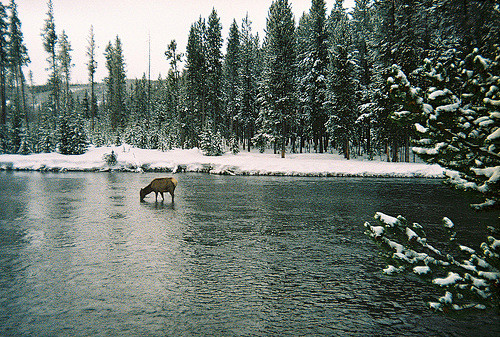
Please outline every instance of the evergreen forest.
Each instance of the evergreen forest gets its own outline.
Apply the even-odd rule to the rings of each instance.
[[[86,53],[89,83],[83,89],[71,84],[72,53],[71,38],[55,23],[53,3],[49,0],[40,38],[45,48],[49,81],[43,85],[33,85],[32,74],[26,74],[25,69],[30,61],[29,46],[25,45],[15,0],[0,5],[0,152],[25,154],[57,151],[64,154],[82,154],[90,146],[127,144],[146,149],[200,148],[208,155],[218,155],[230,149],[234,152],[272,149],[275,153],[338,152],[348,159],[359,156],[376,157],[393,162],[414,160],[412,149],[440,164],[467,165],[478,158],[451,160],[453,149],[436,157],[431,150],[446,141],[438,137],[462,138],[491,160],[498,163],[498,129],[500,34],[500,6],[495,0],[356,0],[354,8],[346,11],[342,0],[334,0],[328,12],[326,0],[312,0],[310,10],[296,19],[288,0],[274,0],[269,8],[265,32],[261,35],[252,30],[252,18],[234,19],[227,37],[223,36],[219,15],[215,8],[207,18],[201,17],[191,24],[186,51],[180,51],[175,40],[165,47],[164,55],[170,65],[165,78],[150,79],[146,69],[142,78],[128,80],[122,43],[119,36],[103,47],[107,63],[97,65],[94,27],[89,27]],[[451,117],[435,116],[444,120],[431,136],[421,136],[431,129],[425,124],[429,116],[429,107],[435,111],[451,111]],[[108,74],[103,83],[96,83],[94,77],[97,67],[105,67]],[[463,126],[455,130],[446,127],[446,122]]]

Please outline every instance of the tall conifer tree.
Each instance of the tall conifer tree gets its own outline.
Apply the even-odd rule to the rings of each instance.
[[[89,79],[91,86],[90,109],[91,127],[91,131],[94,131],[96,113],[97,111],[97,99],[95,95],[95,83],[94,78],[97,67],[97,62],[95,59],[95,53],[96,49],[94,31],[91,25],[88,40],[87,52],[86,54],[88,57],[87,70],[88,68]]]
[[[236,117],[239,106],[239,102],[237,100],[237,91],[239,82],[239,78],[238,74],[240,65],[240,50],[241,52],[240,34],[237,23],[234,19],[229,30],[229,35],[226,55],[224,61],[224,86],[225,108],[224,128],[226,129],[226,136],[232,136],[237,133],[236,126]]]
[[[207,114],[215,129],[220,129],[222,126],[222,117],[221,113],[222,103],[222,64],[223,58],[221,49],[222,45],[222,35],[221,37],[222,26],[217,13],[214,8],[208,18],[208,22],[206,38],[206,55],[207,77]]]
[[[199,137],[206,118],[206,108],[207,94],[206,90],[207,72],[207,67],[205,47],[206,25],[205,20],[200,17],[198,21],[191,25],[186,51],[186,103],[187,113],[181,121],[182,128],[185,130],[187,146],[197,146],[199,142]]]
[[[7,15],[6,9],[2,2],[0,3],[0,126],[6,124],[7,107],[6,104],[7,97],[6,96],[6,82],[7,58],[7,36],[8,32]]]
[[[286,148],[286,144],[293,118],[295,106],[294,102],[295,58],[295,25],[293,16],[290,5],[287,0],[274,0],[270,7],[266,27],[266,35],[264,43],[265,53],[265,67],[263,77],[263,96],[268,115],[276,140],[275,145],[280,145],[282,157],[285,156]]]
[[[9,7],[10,12],[9,19],[9,31],[8,29],[9,42],[7,46],[7,56],[10,70],[15,86],[15,110],[11,119],[11,124],[14,133],[13,138],[13,151],[18,152],[20,149],[23,154],[30,153],[31,149],[29,138],[29,119],[26,101],[25,86],[25,78],[23,72],[23,67],[27,65],[30,61],[27,50],[23,40],[23,34],[21,28],[21,22],[18,16],[17,6],[14,0],[11,0]]]
[[[314,144],[317,150],[322,154],[325,149],[325,139],[326,135],[325,124],[327,120],[327,114],[325,109],[327,78],[328,54],[327,50],[328,46],[328,42],[326,26],[326,12],[324,0],[313,0],[309,15],[309,43],[307,47],[308,70],[306,76],[305,82],[306,88],[306,97],[311,117]]]
[[[106,78],[107,94],[107,105],[112,132],[117,133],[124,130],[126,123],[126,109],[125,105],[126,93],[126,76],[124,59],[121,41],[117,34],[114,46],[110,41],[105,51],[106,62],[106,66],[108,69],[108,77]]]
[[[72,49],[67,35],[66,34],[64,29],[59,38],[59,48],[58,59],[62,75],[62,79],[65,110],[70,109],[70,91],[71,71],[71,67],[74,65],[70,62],[72,61],[71,53]]]
[[[25,92],[25,77],[22,68],[30,62],[27,49],[24,43],[23,34],[21,28],[21,22],[18,16],[17,6],[14,0],[11,0],[9,7],[10,11],[9,22],[9,31],[8,58],[11,70],[14,77],[14,82],[16,86],[17,97],[16,98],[18,108],[25,117],[25,121],[27,122],[27,112]]]
[[[330,25],[332,44],[330,51],[332,60],[330,68],[330,78],[329,82],[331,109],[329,118],[327,124],[328,130],[331,138],[337,145],[346,159],[350,159],[350,145],[353,137],[354,123],[357,117],[357,105],[355,75],[353,58],[351,53],[352,35],[352,31],[349,20],[343,6],[343,0],[337,0],[330,17]]]
[[[51,101],[53,117],[58,115],[60,108],[60,78],[57,57],[57,51],[56,47],[57,43],[57,34],[56,32],[52,0],[47,1],[48,11],[47,16],[42,32],[43,43],[45,51],[49,54],[47,59],[49,66],[51,72],[49,76],[49,84],[51,88]]]
[[[254,134],[255,122],[257,117],[258,109],[257,97],[258,93],[258,85],[261,75],[259,71],[259,43],[258,36],[253,36],[251,29],[251,22],[247,16],[243,19],[241,28],[240,41],[241,39],[239,62],[240,67],[238,71],[238,85],[237,92],[238,112],[237,118],[241,132],[241,136],[247,139],[247,149],[250,151],[251,140]]]

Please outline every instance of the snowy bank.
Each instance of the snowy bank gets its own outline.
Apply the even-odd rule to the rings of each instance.
[[[390,163],[378,161],[356,160],[345,160],[340,156],[332,154],[288,154],[283,160],[279,155],[241,152],[237,154],[227,153],[221,156],[204,156],[199,149],[182,150],[177,149],[164,152],[156,150],[150,150],[135,148],[128,145],[122,145],[113,147],[91,147],[87,153],[80,155],[64,155],[57,153],[22,155],[0,155],[0,170],[75,171],[105,171],[109,170],[130,171],[201,172],[216,174],[249,175],[325,176],[391,177],[416,177],[439,178],[444,177],[444,169],[438,165],[430,165],[419,163]],[[113,151],[117,156],[117,161],[115,165],[108,165],[104,157]]]

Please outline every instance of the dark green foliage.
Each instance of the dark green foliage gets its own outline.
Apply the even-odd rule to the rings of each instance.
[[[500,252],[499,241],[491,236],[476,249],[459,244],[456,235],[453,222],[447,218],[443,218],[441,230],[449,239],[447,244],[438,248],[433,245],[432,238],[427,236],[423,226],[417,223],[411,223],[401,216],[397,218],[378,212],[374,215],[375,225],[365,222],[366,232],[380,247],[391,264],[383,272],[389,275],[406,271],[420,276],[423,280],[445,289],[445,294],[435,302],[428,302],[430,309],[442,311],[470,309],[470,308],[481,309],[488,307],[498,308],[499,294],[497,290],[499,285]]]
[[[500,119],[498,108],[500,100],[499,82],[500,72],[500,48],[497,48],[496,58],[492,60],[482,57],[477,49],[456,64],[452,62],[446,67],[439,63],[426,60],[422,68],[417,71],[418,76],[423,77],[422,83],[433,83],[433,85],[417,88],[412,86],[398,65],[393,67],[393,74],[388,81],[392,98],[401,105],[402,109],[394,114],[393,118],[411,124],[415,123],[416,129],[420,136],[414,151],[427,161],[459,172],[459,176],[450,171],[450,181],[458,187],[474,190],[484,195],[486,201],[477,207],[498,207],[500,184],[499,174],[500,166]],[[447,88],[448,81],[455,76],[461,77],[462,86],[458,92],[453,92]]]
[[[306,27],[306,43],[303,64],[305,76],[301,83],[304,87],[303,103],[305,108],[309,111],[311,120],[313,141],[316,149],[321,153],[325,151],[326,124],[328,117],[327,109],[325,104],[328,100],[327,85],[329,57],[328,56],[328,35],[326,21],[326,12],[324,0],[313,0],[312,4],[308,17],[308,24]]]
[[[105,80],[107,89],[106,92],[106,104],[110,120],[110,126],[112,131],[116,133],[121,131],[126,127],[127,119],[125,102],[126,96],[126,79],[125,66],[122,46],[120,38],[116,36],[115,42],[114,46],[110,41],[105,51],[106,61],[106,66],[108,70],[108,76]]]
[[[88,147],[88,140],[83,125],[81,114],[74,110],[70,112],[64,112],[60,118],[59,121],[57,133],[57,141],[58,153],[69,155],[76,155],[85,153]]]
[[[97,69],[97,62],[95,59],[96,55],[95,54],[96,49],[94,32],[93,31],[93,26],[91,26],[88,41],[89,45],[88,45],[86,54],[89,58],[87,65],[87,68],[89,72],[89,79],[91,86],[91,91],[90,100],[87,111],[89,113],[91,121],[91,132],[94,132],[95,120],[97,113],[97,99],[95,93],[95,84],[94,79],[95,73]]]
[[[206,72],[206,85],[207,101],[206,112],[207,121],[212,121],[214,126],[217,130],[221,127],[223,122],[221,113],[223,100],[222,93],[222,63],[223,57],[221,49],[222,45],[222,35],[221,37],[222,26],[217,13],[214,8],[208,18],[208,24],[206,34]]]
[[[0,127],[4,127],[6,123],[7,111],[6,98],[6,74],[8,61],[7,60],[7,34],[8,30],[7,21],[7,14],[5,6],[0,2]],[[4,135],[2,131],[2,137],[0,141],[5,142]],[[5,148],[2,145],[1,148]]]
[[[239,57],[239,66],[236,87],[236,101],[237,115],[235,116],[237,124],[237,133],[240,139],[247,139],[247,150],[250,152],[251,140],[255,132],[255,125],[259,107],[257,100],[259,87],[259,81],[261,77],[260,65],[263,63],[260,57],[260,49],[258,36],[253,35],[251,29],[251,23],[247,16],[243,19],[242,24],[240,38],[241,43]]]
[[[206,107],[207,95],[206,88],[207,68],[205,46],[206,25],[204,20],[200,17],[198,21],[191,26],[186,51],[186,99],[185,103],[186,113],[183,113],[181,119],[181,127],[185,136],[185,142],[188,147],[193,147],[198,145],[198,137],[201,132],[203,124],[206,118]]]
[[[71,80],[71,76],[72,58],[70,54],[72,50],[71,45],[66,34],[64,30],[63,31],[59,38],[59,48],[58,59],[61,72],[62,76],[63,94],[64,100],[64,109],[68,109],[70,102],[71,98],[71,94],[69,89]]]
[[[116,165],[117,161],[117,157],[118,157],[116,153],[115,153],[113,149],[111,153],[104,154],[103,159],[107,164],[107,165],[111,167],[112,166]]]
[[[330,115],[326,125],[332,142],[338,147],[346,159],[350,159],[350,143],[354,136],[354,123],[357,118],[357,111],[358,101],[355,74],[355,65],[352,55],[349,50],[352,40],[352,30],[346,14],[342,8],[336,8],[332,13],[330,20],[330,27],[332,34],[331,58],[329,79],[330,99]]]
[[[6,128],[3,150],[18,152],[25,135],[31,134],[33,151],[53,151],[56,145],[59,117],[75,110],[83,114],[85,127],[93,143],[108,146],[118,139],[141,147],[163,149],[200,146],[200,135],[210,124],[215,135],[220,130],[226,144],[238,144],[249,150],[257,141],[261,150],[273,145],[275,151],[314,149],[318,152],[338,150],[347,157],[366,154],[370,157],[386,155],[389,161],[410,160],[409,143],[415,132],[405,123],[389,116],[401,108],[390,99],[386,86],[387,70],[397,62],[415,86],[427,87],[431,80],[414,72],[425,56],[434,62],[436,71],[446,71],[446,87],[462,101],[467,101],[457,94],[463,90],[464,78],[449,66],[477,47],[483,57],[493,60],[500,24],[497,5],[494,1],[408,0],[356,0],[352,15],[348,16],[343,8],[344,1],[311,0],[310,10],[303,15],[296,28],[290,2],[283,0],[273,1],[269,9],[264,43],[261,49],[258,36],[252,33],[250,19],[246,17],[239,28],[235,19],[229,29],[226,52],[224,56],[221,21],[215,7],[207,18],[201,18],[191,26],[186,49],[185,69],[180,69],[181,55],[174,40],[167,47],[165,54],[170,63],[167,76],[154,82],[143,78],[127,88],[123,51],[120,38],[110,42],[105,51],[108,75],[105,80],[106,96],[95,93],[94,75],[96,69],[94,32],[91,26],[87,48],[89,79],[91,87],[81,106],[70,93],[71,46],[66,35],[56,33],[53,4],[50,0],[41,36],[48,56],[50,103],[31,111],[24,100],[24,77],[22,70],[28,60],[14,1],[8,7],[0,6],[0,50],[5,56],[0,65],[1,88],[8,88],[1,96],[2,106],[0,121]],[[30,88],[31,94],[45,88]],[[439,90],[440,83],[432,83]]]
[[[222,137],[220,131],[214,132],[212,127],[209,122],[206,126],[200,136],[200,149],[204,155],[211,156],[218,156],[223,154],[223,150]]]
[[[230,28],[226,55],[224,61],[224,101],[225,105],[224,128],[225,137],[235,137],[235,133],[237,132],[236,116],[240,106],[240,102],[238,100],[238,90],[240,79],[239,75],[241,54],[242,50],[238,26],[235,20],[234,20]]]
[[[54,16],[52,0],[47,1],[48,8],[47,17],[45,20],[45,24],[42,31],[43,46],[48,55],[47,61],[51,72],[49,76],[49,84],[51,88],[51,95],[50,97],[53,108],[54,118],[58,115],[60,107],[60,77],[57,56],[57,51],[56,47],[58,38],[56,33]]]
[[[287,0],[275,0],[272,4],[269,10],[269,14],[266,27],[266,35],[264,43],[264,68],[261,91],[263,107],[267,110],[267,116],[270,120],[270,130],[262,130],[266,125],[261,125],[261,132],[272,132],[278,140],[283,158],[285,154],[285,148],[292,124],[295,111],[295,28],[294,19],[290,5]]]

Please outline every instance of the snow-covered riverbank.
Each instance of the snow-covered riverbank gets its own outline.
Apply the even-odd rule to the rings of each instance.
[[[0,155],[0,170],[75,171],[96,171],[119,170],[127,171],[206,172],[216,174],[256,175],[330,176],[393,177],[418,177],[439,178],[444,176],[444,169],[438,165],[429,165],[421,163],[390,163],[379,161],[357,160],[345,160],[341,156],[332,154],[288,154],[283,160],[279,155],[241,152],[236,155],[229,153],[216,157],[203,155],[198,149],[184,150],[179,149],[163,152],[156,150],[148,150],[135,148],[128,145],[121,146],[92,148],[86,153],[81,155],[63,155],[58,153],[21,155]],[[105,161],[104,156],[113,152],[117,155],[117,163],[111,166]]]

